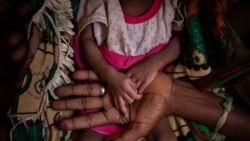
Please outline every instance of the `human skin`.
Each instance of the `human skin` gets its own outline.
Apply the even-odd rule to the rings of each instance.
[[[77,98],[58,100],[52,102],[52,108],[59,110],[65,110],[69,109],[76,110],[87,109],[104,108],[104,110],[97,113],[77,117],[73,117],[69,119],[64,119],[58,122],[58,128],[65,130],[73,130],[89,128],[107,123],[111,123],[128,124],[128,129],[123,133],[112,140],[118,141],[122,140],[127,141],[135,140],[148,134],[150,130],[154,127],[159,120],[168,115],[177,115],[193,121],[201,123],[211,128],[214,128],[217,121],[221,114],[223,109],[221,105],[224,100],[208,92],[204,92],[200,91],[192,85],[186,82],[179,80],[172,79],[167,75],[159,72],[156,77],[146,90],[145,90],[142,99],[133,103],[128,106],[129,112],[129,119],[125,118],[114,105],[109,93],[107,91],[104,97],[99,97],[100,87],[98,84],[80,84],[68,86],[63,86],[57,89],[56,93],[59,97],[78,96]],[[249,110],[245,108],[238,103],[234,102],[233,105],[233,109],[230,113],[223,127],[218,131],[238,141],[243,140],[250,137],[248,133],[250,130],[250,114]],[[92,71],[88,77],[86,71],[78,71],[73,74],[73,78],[83,79],[90,78],[98,78]],[[92,97],[86,97],[90,93],[84,90],[87,86],[85,85],[91,85],[93,91],[91,93]],[[164,87],[165,89],[160,88],[163,91],[156,91],[159,87]]]
[[[168,41],[168,45],[160,51],[133,65],[126,69],[126,73],[118,71],[112,66],[107,62],[101,53],[98,46],[96,42],[96,38],[94,37],[93,24],[88,24],[82,30],[79,34],[79,47],[84,59],[91,68],[91,69],[95,71],[101,79],[107,82],[107,89],[109,89],[110,94],[112,94],[115,102],[115,106],[121,110],[125,117],[129,116],[125,105],[130,103],[141,98],[141,95],[145,88],[149,85],[156,75],[158,71],[162,69],[162,67],[166,66],[171,63],[178,58],[181,48],[181,41],[180,36],[177,36],[173,33],[172,39]],[[120,0],[121,7],[123,11],[126,15],[137,16],[141,15],[147,11],[150,7],[154,0],[134,0],[130,1],[124,0]]]
[[[249,126],[249,123],[245,121],[248,117],[249,120],[249,111],[244,108],[240,107],[238,104],[234,103],[234,110],[230,113],[229,118],[226,123],[221,130],[222,132],[227,134],[230,136],[235,138],[235,140],[246,140],[246,138],[249,138],[249,129],[244,126]],[[210,99],[212,100],[215,99],[217,100],[217,102],[212,102],[216,104],[215,108],[218,107],[219,109],[214,110],[221,114],[222,107],[218,106],[219,104],[222,100],[219,100],[219,103],[217,98]],[[177,88],[189,86],[188,84],[183,83],[179,81],[174,81],[175,84]],[[85,93],[81,94],[85,88],[83,87],[85,86],[79,86],[79,89],[76,85],[74,86],[75,90],[75,91],[79,91],[78,94],[81,95],[85,95],[83,94]],[[92,92],[98,96],[99,94],[99,87],[100,86],[96,85],[92,88],[94,88]],[[198,94],[203,94],[203,93],[196,90],[192,90],[192,88],[186,88],[185,87],[186,95],[191,95],[187,93],[189,89],[191,89],[190,92],[196,92],[198,96]],[[213,121],[209,120],[208,121],[204,119],[205,120],[201,120],[201,122],[203,121],[208,122],[207,124],[211,123],[210,127],[214,127],[215,123],[213,119]],[[21,29],[25,28],[25,24],[21,24],[19,23],[21,20],[18,20],[19,22],[13,22],[17,25],[24,25],[19,29]],[[12,60],[19,61],[24,58],[23,57],[19,57],[16,59]],[[240,24],[236,24],[238,25],[242,28],[246,28],[247,26],[240,26],[241,25],[242,25],[242,21]],[[195,119],[198,120],[202,118],[203,117],[199,117],[199,118],[192,113],[192,115],[197,118]],[[237,119],[233,124],[231,122],[232,118]],[[236,23],[240,23],[238,21],[233,18],[232,17],[232,21],[236,21]],[[205,108],[207,109],[199,108],[204,110],[205,111],[210,109]],[[25,56],[25,53],[21,53],[22,55],[20,56]],[[180,83],[185,84],[185,86],[181,86]],[[183,92],[180,92],[182,93],[176,95],[178,95],[181,97],[181,96]],[[188,115],[186,115],[186,117],[190,119],[193,117],[188,117]],[[243,17],[245,16],[240,15],[240,13],[238,17]],[[18,51],[18,46],[14,46]],[[236,122],[240,122],[242,124],[240,124],[234,123]],[[17,19],[15,18],[9,18],[15,20]],[[206,96],[202,99],[206,99],[207,96]],[[185,100],[185,97],[183,97],[182,96],[183,100]],[[211,103],[209,104],[207,103],[207,105],[212,105]],[[208,107],[212,110],[214,108]],[[16,55],[12,55],[12,56],[17,57]],[[19,65],[19,62],[15,62],[15,64],[18,63]],[[243,124],[242,128],[239,127]],[[62,94],[64,92],[60,92],[62,96]],[[179,99],[179,102],[181,102],[181,99]],[[170,114],[172,112],[166,112]],[[218,119],[218,116],[214,118]],[[179,91],[177,89],[176,93]],[[204,101],[207,102],[209,101],[207,100]],[[5,99],[4,103],[7,100]],[[248,30],[244,30],[242,31],[246,31]],[[7,48],[5,47],[5,49],[9,49]],[[6,88],[8,87],[4,87],[4,89]],[[197,100],[197,102],[199,101],[201,100]],[[187,108],[189,107],[185,107],[183,108]],[[231,126],[227,125],[231,124]],[[26,16],[23,17],[27,17],[27,14]],[[21,51],[24,52],[26,51]],[[67,89],[69,88],[64,88]],[[187,102],[186,105],[188,104]],[[4,106],[7,107],[9,106]],[[196,110],[191,110],[194,111]],[[241,114],[236,114],[239,113]],[[242,133],[237,133],[240,132]],[[192,101],[189,104],[191,103]]]

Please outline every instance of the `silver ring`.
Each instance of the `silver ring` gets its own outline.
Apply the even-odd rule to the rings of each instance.
[[[103,96],[104,95],[106,90],[104,86],[101,86],[100,91],[100,96]]]

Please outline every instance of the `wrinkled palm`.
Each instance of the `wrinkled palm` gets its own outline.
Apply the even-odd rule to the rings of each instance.
[[[71,99],[67,100],[63,100],[55,101],[52,105],[55,109],[62,110],[71,109],[75,110],[84,109],[91,109],[102,108],[105,109],[98,112],[69,119],[65,119],[62,121],[66,127],[67,130],[71,130],[87,128],[108,123],[128,124],[128,129],[124,133],[114,140],[127,140],[129,141],[138,139],[146,135],[155,125],[162,117],[166,115],[167,108],[169,103],[171,90],[172,86],[172,79],[168,76],[164,74],[159,73],[154,80],[144,91],[142,99],[136,101],[128,106],[130,114],[129,119],[124,118],[119,110],[115,108],[111,97],[107,91],[104,97],[84,97]],[[67,94],[72,95],[78,95],[77,92],[73,92],[75,88],[69,88],[75,86],[69,86],[68,89],[72,91]],[[99,86],[96,85],[92,85],[92,90]],[[64,89],[58,90],[58,93],[63,93],[59,91],[67,91]],[[94,92],[90,95],[96,95]],[[86,86],[82,88],[87,88]],[[84,93],[81,94],[84,96]]]

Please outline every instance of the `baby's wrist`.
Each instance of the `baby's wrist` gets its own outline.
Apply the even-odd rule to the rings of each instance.
[[[102,73],[104,74],[100,77],[104,78],[102,79],[107,82],[111,80],[112,81],[110,78],[112,78],[112,74],[113,76],[117,71],[112,68],[108,69],[107,69]]]

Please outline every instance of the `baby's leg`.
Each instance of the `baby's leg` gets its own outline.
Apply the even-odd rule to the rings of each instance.
[[[165,117],[161,119],[151,131],[148,135],[147,137],[147,141],[177,141],[177,139],[175,135],[170,126],[169,121],[167,117]]]
[[[84,130],[80,130],[76,138],[76,141],[101,141],[103,140],[105,136],[97,133],[89,129],[82,129]]]

